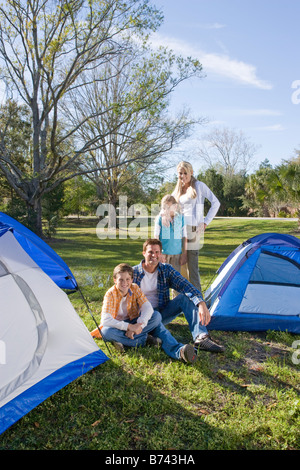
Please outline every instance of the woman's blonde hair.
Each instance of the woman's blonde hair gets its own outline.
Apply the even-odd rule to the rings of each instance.
[[[185,171],[191,175],[191,178],[190,185],[185,193],[192,199],[196,198],[197,196],[195,185],[196,181],[197,181],[193,174],[193,169],[192,165],[188,162],[184,161],[181,161],[177,166],[177,171],[178,173],[180,169],[184,169]],[[182,185],[179,179],[178,179],[174,192],[175,200],[179,201],[180,196],[183,194]]]

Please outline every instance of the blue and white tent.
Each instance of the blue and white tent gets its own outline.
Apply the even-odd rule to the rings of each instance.
[[[73,290],[78,288],[77,282],[69,267],[56,252],[39,237],[34,233],[16,220],[6,214],[0,212],[0,235],[10,230],[23,249],[59,287],[68,290]]]
[[[205,293],[205,298],[211,314],[210,330],[246,331],[263,331],[270,330],[285,331],[300,334],[300,240],[290,235],[271,233],[265,233],[249,239],[235,249],[218,270],[217,277]]]
[[[47,398],[77,378],[108,359],[98,347],[84,324],[75,311],[63,289],[75,289],[77,284],[69,268],[57,254],[41,239],[10,217],[0,213],[0,434]]]

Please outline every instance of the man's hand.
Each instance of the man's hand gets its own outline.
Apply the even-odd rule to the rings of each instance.
[[[199,316],[200,323],[205,326],[207,326],[209,323],[211,318],[209,310],[207,307],[205,302],[203,301],[201,302],[200,302],[198,306]]]
[[[139,334],[141,333],[143,329],[141,324],[140,323],[136,323],[134,324],[128,324],[128,327],[126,333],[125,333],[128,338],[133,339],[135,334]]]

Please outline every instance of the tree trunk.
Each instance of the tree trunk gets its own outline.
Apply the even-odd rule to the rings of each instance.
[[[115,196],[114,194],[109,196],[109,205],[108,222],[108,226],[109,230],[115,230],[118,226],[117,218],[116,216],[117,210],[116,205],[117,201]]]
[[[39,199],[34,202],[34,205],[27,203],[27,224],[28,228],[38,235],[39,237],[43,237],[42,222],[42,208],[41,199]]]

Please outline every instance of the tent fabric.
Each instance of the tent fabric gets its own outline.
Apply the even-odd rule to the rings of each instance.
[[[75,311],[67,295],[37,264],[31,256],[31,251],[26,252],[16,236],[15,230],[6,230],[2,228],[0,239],[0,434],[41,402],[76,378],[109,359],[98,347],[84,324]]]
[[[22,224],[6,214],[0,212],[0,236],[8,231],[12,231],[15,237],[23,248],[43,271],[61,288],[68,290],[76,290],[78,286],[76,279],[68,266],[56,252],[39,237]]]
[[[223,263],[217,272],[217,277],[205,293],[205,299],[211,314],[211,321],[208,328],[212,330],[247,331],[260,331],[273,330],[288,331],[292,333],[300,333],[300,240],[290,235],[269,233],[256,236],[246,241],[236,248]]]

